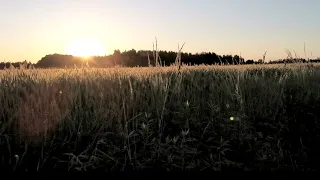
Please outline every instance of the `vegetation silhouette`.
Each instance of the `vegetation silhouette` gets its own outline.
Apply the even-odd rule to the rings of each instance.
[[[119,66],[128,67],[141,67],[154,66],[157,64],[164,66],[169,66],[175,63],[177,53],[173,51],[158,51],[159,58],[157,63],[153,56],[155,51],[147,50],[143,50],[137,51],[134,49],[130,49],[132,50],[121,52],[115,49],[113,55],[103,56],[93,56],[85,58],[62,54],[50,54],[45,56],[40,60],[36,63],[27,62],[26,60],[21,62],[0,62],[0,69],[4,69],[12,67],[17,68],[27,67],[28,68],[32,67],[39,68],[63,68],[80,67],[84,66],[104,68],[109,67]],[[213,52],[205,52],[192,54],[192,53],[181,52],[182,63],[189,65],[198,65],[202,64],[209,65],[227,65],[256,64],[260,64],[265,63],[264,60],[260,59],[257,62],[251,59],[247,60],[238,55],[218,55]],[[294,58],[290,57],[290,58],[271,61],[267,64],[291,63],[298,62],[320,62],[320,59],[309,59],[309,61],[301,58]]]

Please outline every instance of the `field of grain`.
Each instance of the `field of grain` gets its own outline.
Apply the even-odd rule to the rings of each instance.
[[[116,68],[97,69],[93,68],[63,69],[44,69],[6,70],[0,71],[0,167],[10,171],[36,171],[49,170],[84,171],[99,170],[108,171],[173,170],[222,171],[226,170],[255,171],[309,171],[318,170],[320,136],[320,66],[312,64],[276,65],[201,66],[184,66],[179,71],[177,67]]]

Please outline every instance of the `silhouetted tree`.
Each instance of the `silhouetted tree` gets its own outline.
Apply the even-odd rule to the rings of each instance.
[[[254,64],[254,60],[248,60],[244,63],[249,64]]]
[[[121,54],[120,50],[114,50],[114,52],[112,58],[115,65],[120,65],[121,63]]]

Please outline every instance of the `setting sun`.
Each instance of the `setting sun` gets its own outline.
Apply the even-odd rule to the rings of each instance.
[[[105,51],[102,45],[97,42],[93,40],[78,40],[74,41],[68,45],[67,45],[65,49],[65,53],[70,55],[77,56],[85,57],[96,56],[101,56],[105,55]]]

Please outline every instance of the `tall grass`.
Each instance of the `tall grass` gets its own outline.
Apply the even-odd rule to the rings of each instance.
[[[318,170],[316,163],[320,160],[318,155],[320,104],[320,67],[312,64],[304,65],[289,64],[287,66],[271,65],[213,66],[182,66],[178,72],[176,67],[117,68],[103,69],[88,68],[76,69],[55,69],[45,70],[39,69],[5,70],[0,72],[0,155],[1,167],[13,171],[38,171],[51,169],[68,170],[96,170],[113,171],[162,169],[167,170],[215,170],[220,171],[233,169],[246,170],[288,170],[293,171]]]

